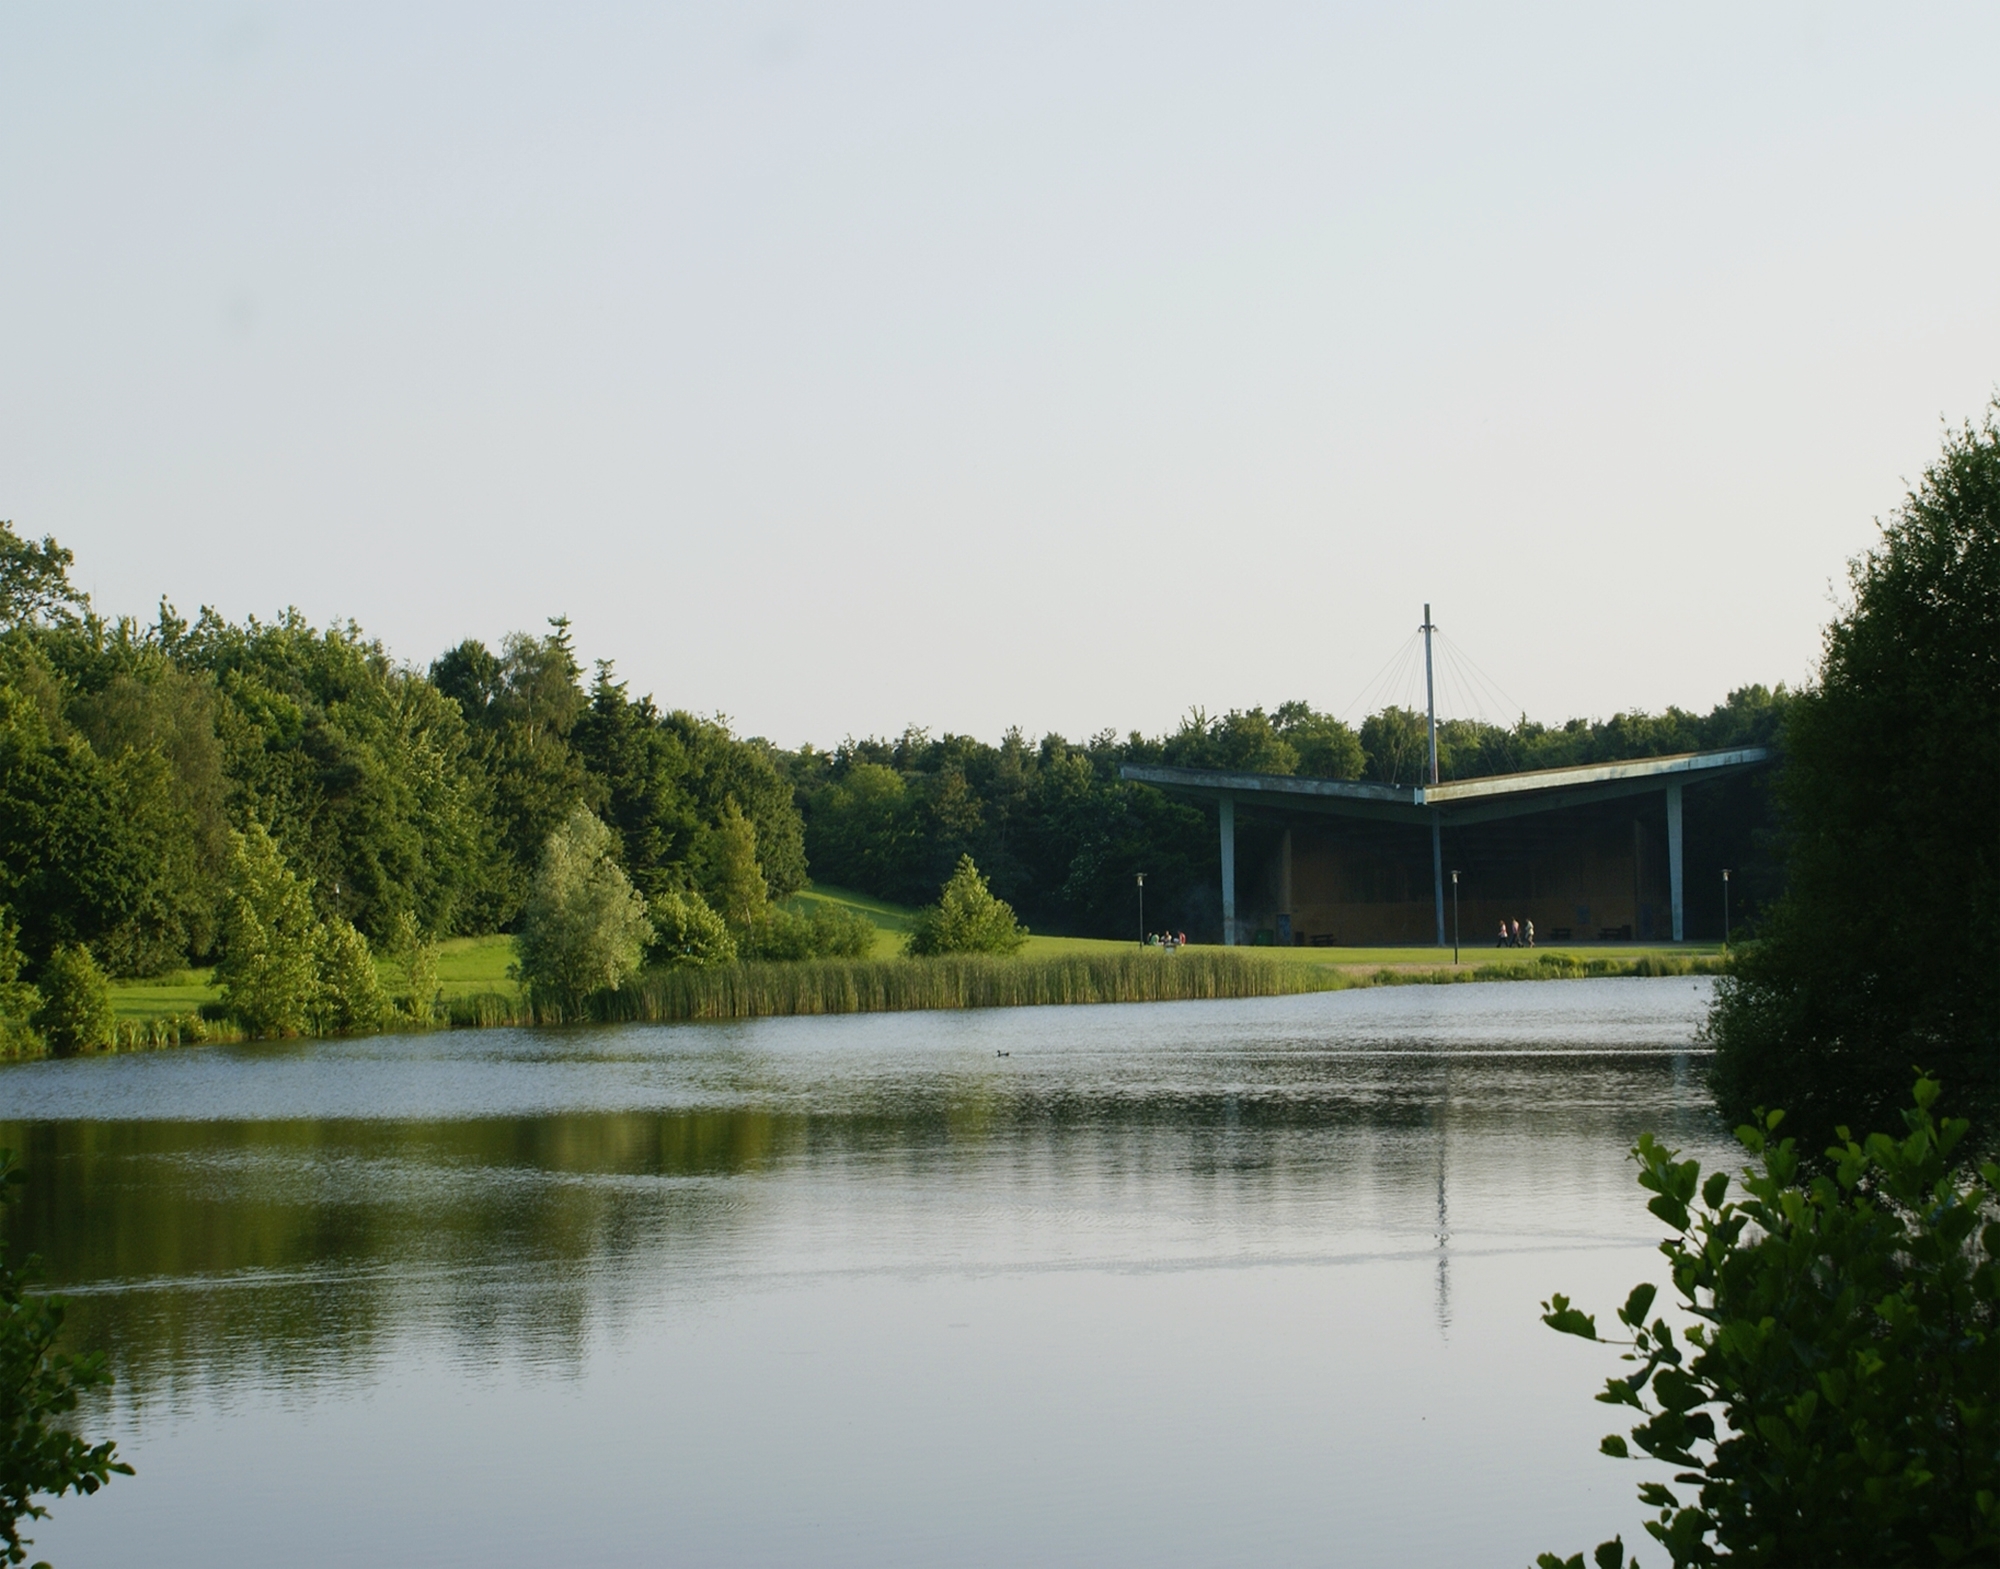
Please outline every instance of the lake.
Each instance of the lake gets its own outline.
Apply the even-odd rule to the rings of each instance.
[[[1595,1454],[1619,1416],[1591,1399],[1616,1356],[1541,1327],[1538,1301],[1561,1289],[1601,1318],[1662,1263],[1626,1150],[1648,1128],[1710,1161],[1734,1149],[1705,1103],[1695,1033],[1710,994],[1703,978],[1374,989],[1292,998],[554,1031],[494,1030],[173,1051],[0,1068],[0,1141],[22,1151],[32,1184],[11,1236],[42,1255],[82,1341],[106,1348],[120,1382],[89,1416],[139,1470],[91,1500],[64,1499],[32,1535],[58,1565],[915,1565],[1516,1564],[1638,1530],[1637,1468]]]

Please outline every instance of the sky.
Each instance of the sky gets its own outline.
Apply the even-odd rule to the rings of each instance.
[[[1738,685],[1808,680],[1852,559],[1936,455],[1945,426],[1978,419],[2000,385],[2000,7],[1222,5],[0,5],[0,518],[68,545],[99,609],[352,618],[409,664],[566,614],[585,659],[611,659],[633,689],[789,745],[922,727],[973,734],[1170,730],[1184,714],[1303,699],[1359,723],[1424,610],[1481,673],[1442,707],[1501,721],[1713,704]]]

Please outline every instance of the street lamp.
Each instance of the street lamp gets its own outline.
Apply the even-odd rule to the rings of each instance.
[[[1453,905],[1453,931],[1454,967],[1460,963],[1459,921],[1459,885],[1460,873],[1455,868],[1451,873]]]
[[[1142,947],[1146,944],[1146,929],[1144,917],[1144,893],[1145,875],[1142,871],[1135,874],[1138,892],[1140,939]]]
[[[1725,866],[1722,871],[1724,915],[1725,919],[1725,932],[1724,941],[1725,949],[1730,945],[1730,888],[1731,872]]]

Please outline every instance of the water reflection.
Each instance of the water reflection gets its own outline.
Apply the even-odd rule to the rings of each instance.
[[[999,1360],[979,1418],[1043,1454],[1048,1424],[1131,1398],[1115,1339],[1051,1391],[1041,1381],[1094,1332],[1163,1337],[1162,1430],[1211,1435],[1276,1420],[1258,1373],[1179,1405],[1171,1392],[1201,1366],[1235,1364],[1242,1325],[1267,1316],[1272,1378],[1333,1389],[1353,1355],[1402,1365],[1413,1388],[1461,1339],[1485,1378],[1529,1376],[1533,1300],[1568,1283],[1551,1261],[1642,1257],[1652,1237],[1621,1156],[1642,1126],[1713,1152],[1721,1133],[1701,1104],[1689,1041],[1706,990],[1684,981],[1429,989],[1240,1003],[765,1022],[757,1025],[555,1034],[505,1031],[38,1065],[0,1072],[0,1139],[24,1151],[31,1184],[12,1239],[43,1254],[51,1280],[73,1294],[80,1333],[108,1349],[120,1380],[114,1417],[178,1454],[218,1453],[236,1403],[280,1391],[329,1411],[422,1376],[435,1401],[513,1368],[531,1424],[549,1413],[535,1379],[562,1379],[606,1427],[636,1366],[664,1356],[674,1383],[725,1365],[744,1399],[781,1399],[800,1374],[777,1350],[871,1304],[843,1333],[844,1364],[880,1373],[846,1415],[810,1403],[788,1419],[838,1446],[843,1422],[912,1377],[912,1307],[943,1289],[971,1325],[1005,1298],[1038,1339]],[[687,1458],[690,1520],[711,1495],[751,1504],[722,1444],[712,1458]],[[1399,1270],[1429,1276],[1431,1354],[1405,1341]],[[132,1487],[122,1513],[93,1501],[65,1530],[143,1531],[146,1494]],[[861,1486],[854,1510],[909,1511],[915,1482],[885,1474]],[[1325,1454],[1329,1408],[1291,1418],[1290,1445]],[[950,1431],[916,1415],[908,1469],[923,1472]],[[1212,1325],[1205,1303],[1242,1271],[1258,1291]],[[1169,1455],[1144,1491],[1198,1481],[1197,1460]],[[320,1442],[312,1458],[331,1478],[375,1461]],[[688,1561],[787,1556],[753,1529],[739,1548]],[[1339,1408],[1365,1432],[1393,1419],[1352,1392]],[[892,1561],[879,1534],[849,1555],[808,1551],[805,1560]],[[994,1562],[1050,1553],[1005,1530]],[[1323,1504],[1286,1504],[1305,1544]],[[495,1483],[466,1474],[466,1509]],[[762,1478],[765,1490],[807,1487],[787,1472]],[[619,1559],[608,1536],[582,1556]],[[1102,1508],[1138,1507],[1114,1487]],[[467,1563],[484,1539],[466,1524]]]

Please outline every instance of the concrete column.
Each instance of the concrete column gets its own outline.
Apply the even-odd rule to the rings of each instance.
[[[1440,948],[1447,944],[1444,897],[1444,872],[1441,845],[1441,815],[1433,808],[1432,825],[1436,927],[1436,943]]]
[[[1666,787],[1670,890],[1673,941],[1677,943],[1684,941],[1683,786],[1678,782],[1670,782]]]
[[[1233,799],[1225,795],[1219,801],[1223,944],[1233,946],[1237,943],[1235,884],[1235,864]]]

